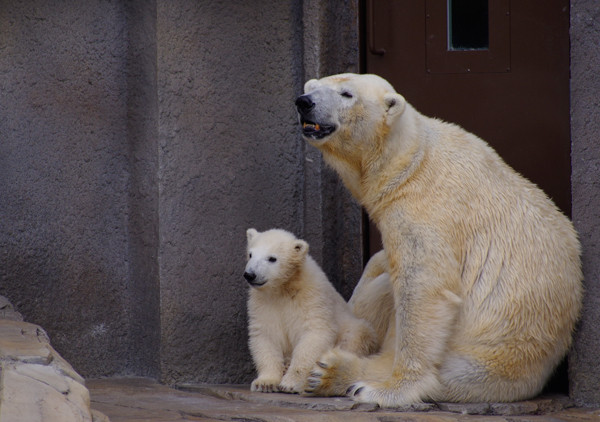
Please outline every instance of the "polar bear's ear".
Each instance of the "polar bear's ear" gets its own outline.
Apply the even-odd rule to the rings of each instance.
[[[393,120],[393,118],[399,115],[403,112],[405,108],[406,102],[403,96],[397,93],[388,93],[384,95],[384,103],[386,108],[388,124]]]
[[[303,240],[297,240],[294,245],[294,251],[299,255],[297,256],[303,257],[308,253],[309,247],[308,243]]]
[[[249,228],[246,233],[247,235],[247,241],[249,242],[258,234],[257,230],[253,228]]]
[[[307,93],[313,90],[314,85],[318,82],[316,79],[311,79],[305,83],[304,86],[304,93]]]

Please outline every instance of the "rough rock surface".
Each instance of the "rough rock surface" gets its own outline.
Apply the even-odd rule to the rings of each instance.
[[[51,346],[46,332],[40,326],[22,321],[22,317],[5,298],[0,296],[0,422],[105,422],[109,419],[100,413],[90,409],[90,397],[83,378]]]
[[[13,305],[4,296],[0,296],[0,320],[5,319],[17,321],[23,321],[22,315],[14,309]]]

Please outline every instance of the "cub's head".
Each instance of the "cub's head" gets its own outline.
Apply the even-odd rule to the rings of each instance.
[[[295,100],[304,137],[313,145],[336,150],[340,152],[350,149],[358,153],[364,148],[366,143],[373,142],[374,138],[387,132],[398,116],[402,114],[406,103],[403,97],[385,80],[375,75],[339,74],[317,80],[313,79],[305,83],[304,94]]]
[[[263,232],[250,228],[247,232],[247,263],[243,277],[255,288],[273,288],[284,284],[293,277],[304,262],[309,248],[306,242],[297,238],[292,234],[284,230],[274,229]]]

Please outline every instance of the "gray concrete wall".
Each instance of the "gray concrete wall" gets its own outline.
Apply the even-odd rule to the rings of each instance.
[[[302,235],[303,197],[303,148],[298,138],[292,102],[302,79],[297,57],[301,47],[300,16],[288,2],[201,2],[184,0],[159,2],[157,17],[159,124],[159,184],[161,319],[161,363],[163,379],[168,382],[202,380],[218,382],[247,380],[253,371],[246,343],[246,289],[242,277],[245,248],[245,231],[249,226],[261,230],[272,227],[281,227]]]
[[[156,376],[167,382],[247,382],[253,377],[246,342],[246,286],[242,278],[246,228],[283,227],[310,241],[312,253],[340,290],[348,297],[362,267],[360,210],[331,171],[325,168],[318,152],[300,140],[293,103],[306,78],[358,69],[357,2],[321,1],[123,1],[47,2],[39,0],[0,1],[0,209],[0,293],[10,298],[25,318],[46,328],[57,350],[85,376],[128,374]]]
[[[580,237],[583,251],[582,257],[585,283],[584,309],[572,352],[569,359],[571,396],[581,405],[600,405],[600,217],[600,41],[600,9],[596,0],[572,0],[571,5],[571,126],[572,148],[572,198],[573,220]]]
[[[285,228],[307,239],[317,260],[323,263],[335,283],[356,282],[361,263],[360,254],[351,262],[341,262],[339,255],[350,243],[355,251],[360,251],[360,219],[355,217],[353,230],[344,230],[336,204],[329,193],[338,190],[340,183],[328,179],[318,153],[309,150],[300,137],[293,102],[301,90],[305,77],[304,51],[313,47],[305,44],[305,14],[300,2],[243,1],[235,3],[183,1],[159,2],[157,29],[159,124],[159,208],[160,230],[159,252],[161,299],[161,372],[163,381],[241,382],[250,380],[253,372],[246,341],[246,287],[241,277],[244,264],[245,231],[249,226],[262,230],[274,227]],[[348,215],[360,216],[359,208],[355,206]],[[355,48],[353,66],[357,70],[358,54]],[[314,63],[321,65],[321,54],[317,53]],[[318,39],[322,35],[317,29],[313,34]]]
[[[126,138],[121,141],[127,146],[129,179],[127,204],[128,208],[128,219],[127,228],[129,273],[125,293],[129,298],[128,305],[130,331],[127,372],[141,375],[158,377],[160,373],[160,296],[158,250],[159,240],[159,222],[158,205],[159,201],[158,144],[158,100],[157,85],[156,2],[152,0],[132,0],[124,2],[127,21],[127,50],[122,60],[126,63],[127,77],[127,114],[125,118]]]
[[[131,324],[129,286],[128,234],[130,173],[127,133],[126,13],[121,3],[97,1],[82,2],[1,1],[0,6],[0,278],[0,292],[10,299],[27,320],[41,325],[48,330],[57,349],[83,373],[97,375],[125,371],[129,364],[128,350],[131,346]]]

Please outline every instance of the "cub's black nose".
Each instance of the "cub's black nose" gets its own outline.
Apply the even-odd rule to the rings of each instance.
[[[308,95],[304,95],[300,96],[296,99],[295,104],[299,112],[304,113],[309,112],[315,105],[310,96]]]
[[[256,278],[256,274],[254,273],[245,272],[243,276],[249,282],[251,282],[255,280]]]

